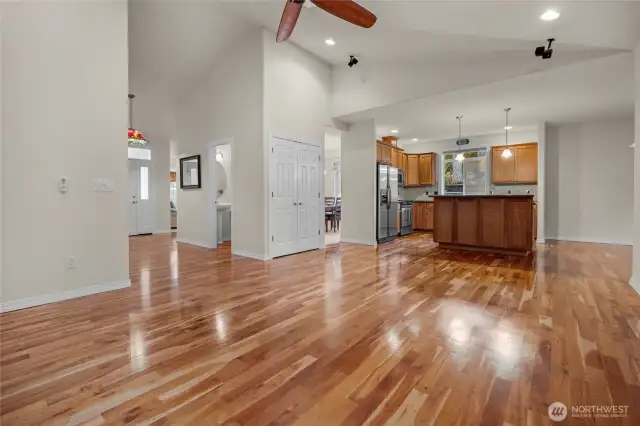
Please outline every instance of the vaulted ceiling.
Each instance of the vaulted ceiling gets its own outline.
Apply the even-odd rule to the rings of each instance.
[[[362,29],[341,21],[316,7],[304,8],[290,41],[320,57],[333,67],[333,115],[350,122],[374,116],[381,132],[392,126],[406,129],[405,137],[431,138],[452,136],[437,124],[467,109],[480,120],[488,120],[480,113],[511,102],[516,120],[515,94],[532,101],[522,107],[524,117],[541,117],[559,109],[580,112],[564,118],[627,109],[629,101],[623,92],[630,77],[625,59],[615,59],[634,47],[640,37],[640,2],[455,1],[381,0],[360,2],[379,16],[373,29]],[[253,28],[265,27],[273,31],[277,28],[285,0],[257,0],[198,1],[176,0],[130,0],[130,81],[133,89],[165,93],[170,97],[178,96],[211,70],[216,61],[224,60],[224,53],[233,46],[234,38]],[[545,62],[533,56],[533,49],[549,37],[556,37],[554,58]],[[589,61],[604,61],[599,74],[569,67]],[[559,20],[547,23],[538,18],[549,7],[561,13]],[[350,54],[356,54],[361,62],[352,69],[345,65]],[[327,46],[323,41],[331,36],[336,42],[336,46]]]

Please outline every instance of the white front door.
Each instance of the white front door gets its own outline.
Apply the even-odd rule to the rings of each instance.
[[[318,147],[301,145],[298,151],[298,183],[297,187],[298,199],[298,251],[303,251],[315,249],[319,247],[320,224],[319,221],[319,205],[320,189],[318,180],[320,160]]]
[[[271,168],[271,187],[272,191],[271,210],[271,227],[272,231],[271,242],[271,253],[273,257],[281,256],[297,252],[297,169],[297,150],[295,144],[289,141],[281,140],[276,140],[272,147]]]
[[[139,195],[138,184],[139,179],[138,174],[137,162],[134,160],[129,160],[129,195],[128,199],[129,205],[129,210],[128,214],[129,218],[129,235],[137,235],[137,204]]]
[[[130,193],[129,208],[129,235],[149,234],[153,232],[153,207],[151,197],[151,160],[129,159],[129,189]]]

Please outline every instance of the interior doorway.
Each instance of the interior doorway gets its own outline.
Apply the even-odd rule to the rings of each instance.
[[[131,158],[131,153],[128,162],[129,196],[129,236],[153,234],[154,225],[153,206],[152,200],[151,179],[151,168],[150,151],[145,149],[133,148],[142,151],[146,151],[146,153],[135,153],[140,157],[149,157],[147,158]]]
[[[341,133],[336,130],[326,131],[325,138],[325,166],[324,170],[325,210],[325,246],[340,243],[340,225],[342,217],[341,178]]]
[[[209,247],[214,248],[221,244],[232,244],[233,192],[233,184],[232,173],[234,153],[233,152],[233,139],[221,139],[223,140],[214,141],[209,144],[209,159],[208,164],[209,176],[208,209]]]

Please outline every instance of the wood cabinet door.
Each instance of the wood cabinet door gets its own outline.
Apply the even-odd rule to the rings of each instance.
[[[376,143],[376,158],[377,162],[382,162],[382,147],[380,143]]]
[[[382,161],[386,164],[391,164],[392,160],[392,148],[389,146],[384,145],[386,144],[382,144]]]
[[[433,203],[426,203],[425,205],[426,207],[425,222],[425,229],[429,230],[433,230],[434,226],[434,207]]]
[[[400,168],[399,151],[396,149],[392,149],[391,155],[392,157],[391,163],[392,167],[399,168]]]
[[[414,203],[413,206],[412,216],[413,222],[413,227],[415,230],[419,230],[423,229],[423,203]]]
[[[533,228],[532,224],[533,208],[531,199],[508,199],[504,204],[505,236],[505,248],[513,250],[531,250],[533,242]]]
[[[538,149],[537,144],[530,144],[526,145],[516,146],[514,150],[515,164],[515,181],[519,183],[537,183],[538,159]]]
[[[413,155],[409,154],[407,157],[407,162],[406,181],[405,185],[419,185],[419,155]]]
[[[439,198],[434,203],[434,241],[444,243],[454,243],[454,235],[455,211],[455,198]]]
[[[455,200],[456,206],[456,215],[454,228],[456,228],[455,239],[456,244],[472,246],[478,245],[479,241],[478,234],[479,234],[478,223],[478,199],[474,198],[467,199],[463,198],[458,198]]]
[[[420,154],[419,157],[419,185],[433,185],[434,179],[433,156],[432,154]]]
[[[508,158],[501,157],[505,147],[494,147],[492,150],[492,183],[512,183],[515,179],[515,154]],[[514,150],[512,149],[512,155]]]
[[[401,153],[402,161],[402,169],[404,173],[405,171],[405,178],[406,180],[407,164],[407,156],[405,153]]]
[[[479,204],[481,225],[480,232],[480,245],[487,247],[504,248],[504,199],[499,199],[485,198],[480,200]]]

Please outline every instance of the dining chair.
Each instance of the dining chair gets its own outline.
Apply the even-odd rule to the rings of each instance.
[[[336,197],[325,197],[325,232],[328,232],[328,228],[330,223],[333,231],[334,224],[335,214]]]

